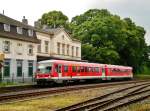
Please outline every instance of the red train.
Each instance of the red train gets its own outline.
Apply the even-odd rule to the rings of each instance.
[[[69,81],[89,80],[99,79],[103,80],[120,79],[125,79],[123,78],[131,79],[133,78],[132,67],[122,66],[116,65],[100,64],[96,63],[78,62],[73,61],[57,60],[44,60],[46,61],[42,61],[38,62],[38,68],[35,78],[37,82],[37,84],[42,84],[50,82],[50,83],[54,82],[59,83],[61,83]]]

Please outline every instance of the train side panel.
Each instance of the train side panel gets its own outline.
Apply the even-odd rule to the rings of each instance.
[[[132,78],[133,77],[132,68],[131,67],[119,66],[111,65],[107,65],[106,72],[106,77],[111,79],[112,78],[117,78],[115,79],[120,78]]]

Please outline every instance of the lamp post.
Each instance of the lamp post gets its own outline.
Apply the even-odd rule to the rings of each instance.
[[[4,54],[2,53],[0,53],[0,82],[2,82],[3,74],[2,76],[2,71],[4,58]]]

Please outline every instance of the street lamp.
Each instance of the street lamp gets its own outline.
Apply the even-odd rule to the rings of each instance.
[[[3,78],[2,74],[2,70],[4,58],[4,54],[2,53],[0,53],[0,82],[2,82],[2,76]]]

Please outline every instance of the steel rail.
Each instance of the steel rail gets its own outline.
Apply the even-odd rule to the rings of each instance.
[[[55,111],[77,111],[87,109],[85,108],[90,107],[94,105],[97,106],[99,104],[101,104],[106,102],[109,100],[101,100],[104,99],[109,96],[114,94],[122,92],[136,87],[143,86],[139,88],[134,90],[129,93],[125,94],[128,95],[129,95],[133,93],[139,91],[137,90],[141,90],[149,86],[150,86],[150,83],[146,83],[146,84],[135,85],[127,88],[125,88],[115,91],[111,93],[106,94],[99,97],[94,98],[80,103],[69,106],[64,108],[58,109]]]
[[[88,85],[72,86],[63,87],[55,88],[51,88],[39,90],[35,90],[23,91],[14,93],[0,94],[0,102],[3,103],[1,102],[6,102],[18,99],[19,101],[19,99],[23,99],[29,97],[35,97],[44,95],[55,94],[66,92],[78,90],[87,89],[96,88],[109,86],[116,85],[129,84],[136,83],[134,84],[139,83],[143,83],[147,81],[128,81],[128,83],[126,82],[109,83],[93,84]]]

